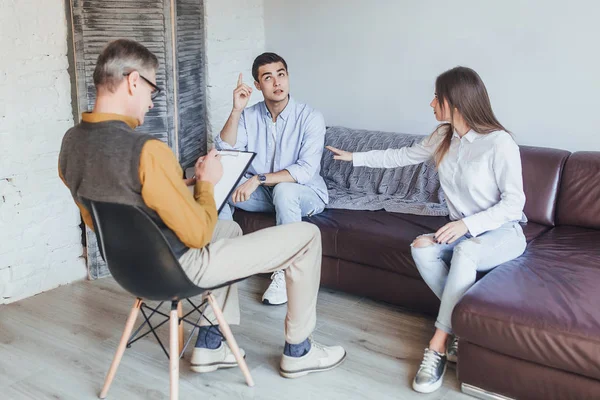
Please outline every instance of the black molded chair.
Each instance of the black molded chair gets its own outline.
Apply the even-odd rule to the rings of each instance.
[[[132,343],[151,333],[155,336],[170,361],[170,400],[178,399],[179,367],[179,360],[192,337],[203,315],[200,309],[208,303],[212,308],[220,326],[222,334],[230,347],[249,386],[255,386],[249,370],[219,306],[209,291],[238,282],[234,281],[210,288],[201,288],[192,283],[186,275],[161,231],[148,214],[138,207],[120,204],[83,200],[91,212],[101,254],[115,280],[126,290],[136,297],[111,366],[106,377],[100,398],[105,399],[124,352]],[[170,320],[170,341],[168,353],[154,330]],[[182,321],[195,326],[183,347],[183,332]],[[195,308],[183,317],[180,301],[185,299]],[[131,335],[140,309],[146,321]],[[169,315],[163,313],[158,310],[164,301],[171,301],[171,310]],[[197,307],[189,298],[205,293],[205,300]],[[149,320],[156,314],[166,317],[160,324],[153,326]],[[149,307],[143,300],[153,300],[161,302],[156,308]],[[194,322],[186,318],[194,312],[200,313],[200,318]],[[137,335],[145,325],[149,327],[148,331],[138,337]],[[145,309],[153,311],[149,316],[145,313]]]

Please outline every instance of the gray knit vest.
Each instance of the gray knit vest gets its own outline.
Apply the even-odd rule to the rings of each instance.
[[[59,159],[59,167],[74,199],[92,213],[86,199],[94,201],[109,202],[136,206],[144,210],[158,226],[166,238],[173,251],[178,258],[188,250],[187,246],[181,242],[174,232],[167,227],[156,212],[147,207],[141,195],[142,186],[139,177],[139,165],[142,148],[147,141],[156,139],[149,135],[138,133],[121,121],[106,121],[95,123],[83,122],[68,130],[63,139]]]

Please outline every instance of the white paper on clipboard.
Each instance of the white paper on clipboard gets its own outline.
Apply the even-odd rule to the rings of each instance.
[[[231,195],[241,179],[249,167],[256,154],[253,152],[249,152],[229,150],[222,150],[218,152],[221,156],[221,160],[223,167],[223,176],[214,189],[214,196],[217,209],[220,212],[226,202]],[[186,177],[190,177],[194,175],[194,167],[186,168]],[[193,185],[191,188],[193,192]]]

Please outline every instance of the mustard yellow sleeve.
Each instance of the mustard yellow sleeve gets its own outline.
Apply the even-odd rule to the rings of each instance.
[[[142,186],[142,197],[146,205],[157,213],[165,224],[170,228],[185,245],[191,248],[201,248],[207,245],[211,240],[218,216],[214,196],[214,186],[207,182],[196,182],[193,197],[183,180],[183,172],[171,149],[165,144],[157,140],[149,140],[144,146],[141,153],[139,169],[139,175]]]
[[[79,209],[83,220],[86,225],[93,231],[94,231],[94,227],[93,222],[91,215],[85,207],[80,204],[76,201],[75,202]],[[58,172],[60,178],[68,189],[68,186],[65,180],[59,165]]]
[[[77,202],[75,202],[79,209],[81,213],[82,218],[85,224],[93,231],[95,231],[94,228],[93,221],[91,215],[88,211],[87,209]]]

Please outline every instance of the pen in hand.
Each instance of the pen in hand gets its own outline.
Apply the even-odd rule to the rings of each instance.
[[[207,181],[216,185],[221,178],[223,174],[223,167],[220,160],[221,156],[216,149],[212,149],[206,156],[200,157],[197,161],[195,165],[195,172],[194,176],[196,180]]]

